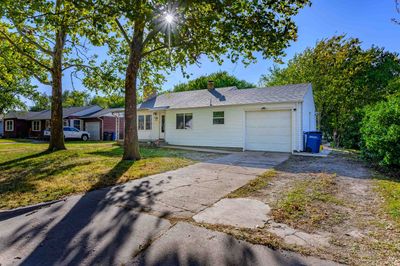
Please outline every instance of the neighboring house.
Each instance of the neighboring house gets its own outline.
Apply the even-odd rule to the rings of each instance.
[[[63,112],[64,126],[71,126],[81,130],[89,131],[92,140],[103,140],[104,133],[114,134],[118,136],[122,137],[121,133],[123,132],[124,120],[120,113],[124,109],[122,108],[103,109],[96,105],[93,106],[63,108]],[[5,115],[4,120],[4,137],[11,138],[42,138],[44,130],[50,127],[51,110],[44,110],[46,111],[34,112],[11,112]]]
[[[46,111],[33,112],[19,111],[7,113],[4,117],[4,137],[9,138],[42,138],[44,129],[50,128],[51,110],[44,110]],[[102,108],[98,106],[87,106],[85,107],[75,107],[63,108],[63,112],[64,126],[71,126],[84,131],[84,120],[80,117],[100,111]]]
[[[116,137],[116,139],[123,139],[124,126],[125,124],[123,114],[125,108],[110,108],[106,109],[103,109],[97,112],[80,117],[84,120],[85,126],[85,130],[89,132],[91,136],[91,140],[103,140],[104,133],[109,133],[109,134],[113,133]]]
[[[172,93],[167,93],[156,96],[147,100],[138,106],[138,130],[139,140],[150,141],[161,139],[165,140],[168,144],[177,145],[221,147],[231,147],[249,150],[288,152],[299,151],[303,150],[303,132],[316,130],[316,123],[315,108],[311,84],[300,84],[265,88],[239,89],[235,87],[219,88],[213,88],[211,83],[209,89]]]

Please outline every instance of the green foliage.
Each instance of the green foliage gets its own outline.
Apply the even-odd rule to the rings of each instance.
[[[362,121],[361,134],[362,132],[362,154],[367,158],[385,167],[395,167],[400,169],[400,93],[394,96],[390,96],[387,101],[383,101],[366,108],[364,119]]]
[[[11,110],[20,109],[25,109],[26,107],[21,97],[31,97],[35,92],[36,86],[30,85],[30,77],[25,68],[30,66],[29,62],[15,51],[14,47],[9,43],[2,41],[0,36],[0,115]],[[0,22],[0,30],[2,26]]]
[[[84,106],[88,105],[89,101],[89,95],[87,92],[83,91],[71,90],[73,91],[65,90],[62,95],[62,100],[64,108],[65,107],[77,107]]]
[[[244,80],[241,80],[225,71],[219,71],[208,75],[204,75],[197,78],[189,81],[186,83],[182,83],[174,86],[173,91],[176,92],[184,91],[195,90],[207,89],[207,85],[209,80],[214,81],[214,86],[217,88],[235,86],[239,89],[242,89],[255,87],[255,85]]]
[[[321,115],[321,128],[329,139],[334,141],[334,145],[349,148],[358,148],[360,143],[360,135],[359,130],[364,106],[380,101],[400,88],[387,85],[400,74],[400,63],[398,54],[388,52],[381,48],[375,47],[365,50],[361,49],[361,41],[351,38],[347,39],[343,36],[335,36],[318,42],[314,48],[309,48],[289,61],[286,68],[273,67],[269,74],[261,78],[261,83],[268,86],[273,85],[283,85],[297,83],[312,83],[317,110]]]
[[[34,104],[31,108],[30,106],[30,111],[38,111],[49,110],[51,105],[51,97],[49,96],[45,93],[36,93],[32,98],[32,100]]]
[[[309,4],[309,0],[251,1],[244,0],[236,1],[181,1],[173,5],[165,1],[109,1],[86,1],[87,5],[93,6],[100,18],[95,24],[107,34],[101,38],[97,38],[97,42],[108,45],[110,57],[102,65],[103,78],[95,80],[96,75],[86,75],[84,84],[95,89],[101,88],[108,91],[121,88],[121,81],[126,75],[127,65],[133,42],[135,25],[145,32],[142,40],[135,43],[141,47],[140,62],[138,69],[138,89],[142,91],[147,87],[159,89],[165,80],[165,74],[179,67],[186,77],[185,66],[197,63],[202,55],[209,57],[212,61],[223,62],[222,55],[226,55],[228,59],[234,62],[241,60],[247,64],[257,61],[254,52],[260,52],[264,57],[277,59],[284,54],[283,50],[289,46],[289,42],[297,39],[297,28],[292,17],[298,13],[299,9]],[[172,13],[175,19],[172,25],[168,25],[164,20],[165,13]],[[121,24],[120,28],[116,22],[116,18]],[[120,84],[116,86],[111,83]]]
[[[114,94],[113,95],[107,96],[97,96],[93,97],[90,101],[90,105],[97,105],[103,108],[113,108],[124,107],[124,97],[120,95]]]

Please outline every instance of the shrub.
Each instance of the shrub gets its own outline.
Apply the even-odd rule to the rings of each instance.
[[[361,128],[362,146],[362,152],[363,156],[384,167],[400,167],[400,94],[392,96],[386,101],[380,102],[373,106],[367,107],[365,111],[365,115],[363,119]]]

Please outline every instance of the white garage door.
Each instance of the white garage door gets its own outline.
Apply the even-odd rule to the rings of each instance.
[[[246,150],[268,151],[287,152],[291,152],[291,111],[257,111],[255,112],[246,112],[246,140],[245,144]]]
[[[100,122],[86,122],[85,124],[86,132],[87,130],[90,134],[90,140],[100,140]]]

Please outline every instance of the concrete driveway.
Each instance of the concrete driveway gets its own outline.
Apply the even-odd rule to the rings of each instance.
[[[29,208],[0,213],[0,265],[89,265],[95,264],[108,265],[134,264],[145,265],[231,265],[235,264],[264,265],[267,261],[269,265],[321,264],[320,260],[286,252],[274,251],[266,247],[248,244],[223,234],[196,227],[184,222],[174,223],[172,218],[189,218],[213,204],[225,195],[242,186],[257,175],[287,159],[289,154],[274,153],[247,152],[232,154],[172,171],[147,177],[118,186],[95,191],[82,195],[71,196],[64,200],[38,208]]]

